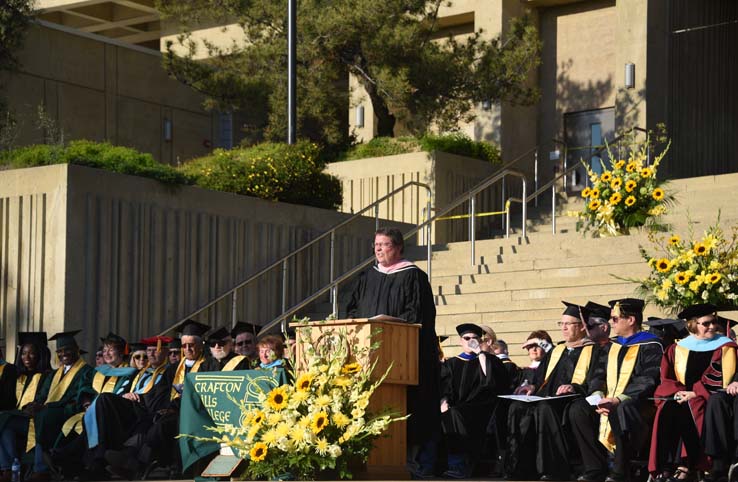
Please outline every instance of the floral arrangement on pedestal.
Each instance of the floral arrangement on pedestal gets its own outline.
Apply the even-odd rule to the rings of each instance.
[[[214,441],[231,447],[235,453],[248,462],[242,477],[253,480],[259,479],[274,480],[282,479],[315,480],[328,473],[331,477],[352,478],[350,466],[365,462],[376,438],[380,436],[392,422],[407,419],[388,412],[373,415],[367,412],[371,396],[388,374],[391,367],[380,377],[374,380],[371,375],[375,364],[369,364],[369,354],[376,346],[366,348],[350,347],[350,363],[345,350],[325,349],[308,346],[305,354],[306,364],[291,384],[282,385],[260,395],[260,406],[248,406],[240,401],[242,415],[238,425],[207,428],[218,434],[212,438],[200,440]],[[334,330],[331,335],[338,343],[348,347],[348,338]]]
[[[639,290],[646,300],[660,307],[667,312],[676,313],[689,306],[700,303],[710,303],[720,306],[734,306],[738,297],[738,226],[733,226],[728,237],[719,224],[719,215],[717,222],[706,230],[701,237],[694,235],[692,222],[690,224],[689,239],[682,239],[677,233],[667,236],[648,235],[658,251],[653,255],[641,246],[641,254],[652,270],[647,278],[631,280],[639,283]]]
[[[647,165],[649,140],[634,145],[627,158],[614,161],[610,170],[601,160],[603,172],[597,175],[588,164],[583,162],[592,186],[584,189],[581,194],[585,201],[584,210],[572,214],[578,218],[577,230],[583,229],[585,233],[591,230],[599,236],[614,236],[629,233],[630,229],[647,225],[658,230],[667,229],[659,224],[659,217],[664,214],[669,203],[673,202],[673,195],[668,194],[664,187],[664,181],[657,178],[657,174],[660,163],[668,151],[670,143],[655,158],[651,165]],[[609,159],[616,159],[608,146]]]

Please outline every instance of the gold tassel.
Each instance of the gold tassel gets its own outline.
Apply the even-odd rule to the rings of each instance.
[[[614,306],[613,307],[613,315],[616,317],[620,317],[621,315],[621,313],[620,302],[616,302]]]
[[[162,345],[161,338],[157,337],[157,353],[160,353],[161,351]]]

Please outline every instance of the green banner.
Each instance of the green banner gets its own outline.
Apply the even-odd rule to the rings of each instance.
[[[241,411],[236,401],[243,400],[248,404],[257,405],[259,394],[268,392],[273,388],[288,382],[284,369],[279,369],[275,372],[268,370],[248,370],[225,372],[213,372],[191,373],[186,376],[180,405],[180,434],[185,434],[203,437],[213,437],[215,433],[204,428],[209,426],[240,425]],[[181,437],[179,443],[183,471],[198,460],[219,450],[219,444],[212,442],[201,442],[188,437]]]

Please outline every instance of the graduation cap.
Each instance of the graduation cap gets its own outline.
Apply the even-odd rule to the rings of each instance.
[[[127,344],[126,340],[122,337],[112,332],[109,332],[108,335],[100,339],[103,344],[118,344],[124,346]]]
[[[450,337],[446,335],[440,335],[442,336],[438,336],[438,340],[439,344],[444,342]]]
[[[18,332],[18,345],[21,346],[28,344],[34,345],[42,347],[47,345],[47,336],[46,332]]]
[[[713,315],[717,316],[718,306],[708,303],[702,303],[689,306],[676,315],[681,319],[687,320],[699,318],[704,316]]]
[[[635,298],[621,298],[623,299],[610,300],[608,303],[614,313],[615,316],[621,316],[622,313],[631,314],[642,313],[645,304],[644,300]]]
[[[182,345],[181,344],[181,340],[178,338],[173,338],[169,343],[169,348],[170,350],[181,349]]]
[[[74,337],[83,330],[71,330],[73,331],[61,332],[57,333],[50,337],[49,340],[56,341],[56,350],[60,350],[65,348],[80,349]]]
[[[218,341],[221,342],[224,340],[231,340],[231,335],[228,329],[223,326],[212,333],[208,337],[209,341],[212,342]]]
[[[210,328],[209,326],[198,322],[193,320],[188,320],[183,324],[181,332],[181,336],[193,336],[202,337]]]
[[[589,301],[588,301],[584,308],[588,311],[589,314],[587,318],[587,326],[592,326],[596,324],[600,324],[607,323],[610,317],[610,307]]]
[[[562,302],[566,307],[562,315],[566,315],[574,317],[581,320],[586,323],[589,316],[589,312],[586,307],[582,306],[562,300]]]
[[[156,346],[157,348],[157,352],[161,351],[162,347],[163,347],[171,343],[173,339],[171,337],[161,336],[155,336],[153,337],[145,338],[139,341],[147,347],[151,347]]]
[[[135,343],[132,343],[129,345],[130,349],[131,354],[132,353],[136,351],[145,351],[147,345],[143,343],[139,342]]]
[[[686,324],[683,319],[667,319],[651,316],[643,323],[651,328],[658,329],[664,329],[667,327],[671,326],[678,330],[684,328]]]
[[[244,333],[250,333],[255,336],[260,328],[260,327],[252,323],[238,321],[231,331],[231,335],[234,339],[238,335]]]
[[[469,323],[465,323],[463,324],[457,325],[456,330],[460,337],[466,333],[471,333],[475,334],[479,337],[483,336],[484,331],[481,327],[475,324]]]

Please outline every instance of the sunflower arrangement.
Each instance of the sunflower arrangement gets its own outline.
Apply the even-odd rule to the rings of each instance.
[[[656,248],[657,254],[653,255],[641,246],[641,254],[651,269],[649,276],[643,279],[631,280],[639,283],[639,291],[649,301],[669,312],[675,313],[693,304],[702,303],[710,303],[720,306],[734,306],[738,297],[738,226],[732,226],[729,239],[720,227],[719,220],[707,229],[701,237],[695,236],[690,222],[689,239],[684,241],[678,234],[658,237],[653,233],[649,237]]]
[[[370,376],[376,363],[369,365],[368,352],[373,346],[367,349],[352,347],[353,360],[347,360],[346,355],[333,350],[318,351],[313,347],[307,347],[305,366],[291,384],[282,385],[262,394],[258,406],[249,406],[241,401],[241,417],[238,425],[207,428],[218,435],[208,439],[231,447],[237,455],[248,461],[242,478],[253,480],[261,479],[274,480],[286,478],[300,480],[314,480],[326,472],[344,479],[353,477],[348,465],[365,462],[376,438],[380,436],[392,422],[405,419],[388,412],[371,414],[367,411],[372,394],[387,376],[391,367],[379,378]]]
[[[586,169],[592,185],[584,189],[581,194],[585,201],[584,210],[572,214],[578,217],[577,230],[582,229],[586,232],[592,230],[600,236],[614,236],[629,233],[630,229],[646,225],[662,230],[667,228],[659,224],[659,217],[666,213],[666,208],[673,200],[673,196],[665,191],[663,181],[658,180],[656,175],[659,165],[669,149],[669,143],[656,157],[652,165],[646,165],[649,141],[633,145],[627,159],[616,160],[609,171],[602,161],[603,173],[596,174],[587,163],[583,163]],[[607,147],[610,159],[615,159],[608,145]]]

